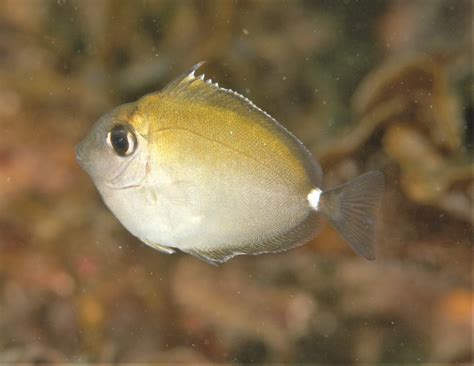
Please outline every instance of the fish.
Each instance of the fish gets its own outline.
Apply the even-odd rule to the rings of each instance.
[[[324,218],[329,221],[355,252],[370,260],[375,259],[375,218],[384,187],[384,174],[379,171],[370,171],[340,186],[327,190],[322,188],[323,173],[319,164],[302,142],[272,117],[241,94],[223,87],[202,75],[196,77],[196,72],[203,63],[199,63],[158,91],[144,96],[135,101],[118,106],[97,120],[87,135],[76,147],[76,157],[79,164],[90,176],[106,205],[130,233],[154,249],[169,254],[179,251],[190,254],[211,264],[223,263],[238,255],[252,255],[280,252],[305,244],[319,233]]]

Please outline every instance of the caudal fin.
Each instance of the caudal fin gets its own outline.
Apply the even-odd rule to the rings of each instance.
[[[339,187],[323,192],[319,202],[318,209],[325,215],[340,234],[358,254],[370,260],[375,259],[374,241],[375,227],[375,211],[382,196],[384,185],[384,175],[378,171],[371,171],[360,176]]]

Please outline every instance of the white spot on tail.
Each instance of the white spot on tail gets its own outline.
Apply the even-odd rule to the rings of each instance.
[[[307,199],[310,205],[314,210],[318,210],[319,206],[320,197],[322,193],[323,193],[321,189],[317,188],[313,188],[309,194],[308,193]]]

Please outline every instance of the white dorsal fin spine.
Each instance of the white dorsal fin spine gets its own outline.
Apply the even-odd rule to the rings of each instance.
[[[195,73],[197,70],[198,69],[206,62],[204,61],[202,61],[193,66],[191,70],[188,74],[188,77],[195,78]]]

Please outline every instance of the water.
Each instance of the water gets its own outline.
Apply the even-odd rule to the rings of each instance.
[[[113,1],[6,1],[0,7],[0,362],[122,362],[247,363],[299,362],[316,363],[433,363],[472,362],[472,215],[473,185],[471,169],[472,94],[471,1],[406,2],[398,1],[202,1],[198,2],[150,1],[119,2]],[[369,170],[380,169],[386,174],[387,188],[379,215],[377,257],[374,263],[355,256],[329,225],[312,241],[301,248],[278,254],[236,258],[217,268],[183,254],[165,255],[148,248],[126,232],[104,205],[90,180],[75,162],[74,147],[97,118],[112,107],[161,88],[174,77],[201,60],[209,60],[203,71],[219,84],[245,94],[301,138],[322,163],[327,187],[332,187]]]

